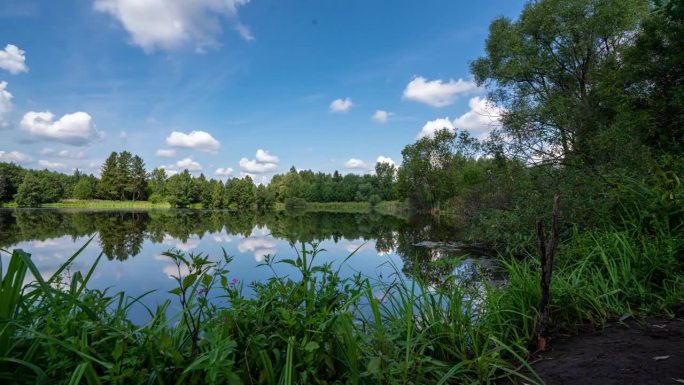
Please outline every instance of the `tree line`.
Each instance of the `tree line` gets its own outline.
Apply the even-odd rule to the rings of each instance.
[[[154,203],[168,202],[175,207],[201,207],[209,209],[269,209],[278,201],[291,208],[303,206],[308,202],[369,202],[374,204],[384,200],[392,200],[397,198],[395,166],[387,163],[377,163],[375,175],[364,175],[314,172],[310,170],[297,171],[293,166],[287,173],[275,175],[268,185],[256,184],[250,176],[225,180],[207,179],[202,173],[196,176],[186,170],[170,176],[164,168],[156,168],[148,173],[142,158],[127,151],[111,153],[102,166],[100,178],[85,174],[77,170],[71,175],[45,170],[27,169],[12,163],[0,163],[0,202],[13,202],[22,207],[31,207],[66,199],[132,201],[148,200]]]

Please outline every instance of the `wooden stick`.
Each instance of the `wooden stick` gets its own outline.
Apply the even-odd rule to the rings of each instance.
[[[549,347],[549,340],[548,336],[549,332],[550,298],[550,289],[553,266],[553,261],[558,239],[559,194],[555,194],[554,198],[552,220],[552,229],[547,243],[545,240],[544,224],[541,218],[537,223],[537,235],[541,266],[541,298],[539,308],[540,315],[539,324],[537,330],[537,347],[539,351],[546,351]]]

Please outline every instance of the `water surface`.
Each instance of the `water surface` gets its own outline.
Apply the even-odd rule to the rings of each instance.
[[[45,277],[51,276],[65,260],[92,238],[91,242],[70,268],[67,274],[79,271],[86,272],[100,253],[104,255],[90,282],[89,287],[117,291],[124,290],[128,295],[135,296],[155,290],[142,301],[150,306],[172,297],[166,292],[176,285],[171,276],[178,274],[176,266],[163,252],[172,249],[188,253],[204,253],[217,259],[221,257],[224,249],[233,258],[228,279],[237,279],[247,287],[252,281],[263,281],[272,276],[271,270],[258,266],[268,254],[280,258],[292,258],[303,244],[317,243],[324,250],[317,261],[338,263],[356,250],[356,254],[343,265],[341,272],[347,276],[360,273],[373,279],[387,281],[401,277],[411,279],[418,275],[429,283],[437,285],[448,275],[456,272],[465,276],[472,273],[472,259],[467,259],[463,251],[435,246],[435,242],[451,242],[458,239],[458,228],[426,217],[406,219],[377,214],[323,213],[269,213],[190,210],[125,210],[37,209],[0,209],[0,248],[8,250],[19,248],[32,254],[32,258]],[[277,274],[284,275],[297,273],[284,264],[275,264]],[[466,261],[459,264],[443,263],[447,260]],[[3,253],[3,264],[7,263],[7,255]]]

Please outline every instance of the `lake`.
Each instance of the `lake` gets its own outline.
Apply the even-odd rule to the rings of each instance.
[[[357,251],[341,268],[342,274],[348,276],[359,273],[373,280],[413,279],[418,275],[430,284],[437,285],[447,276],[456,273],[469,280],[476,274],[483,259],[447,244],[459,240],[459,232],[456,226],[426,217],[401,218],[373,213],[363,214],[312,212],[271,212],[267,213],[168,209],[150,210],[16,209],[0,209],[0,248],[10,250],[19,248],[32,254],[32,259],[45,277],[51,276],[59,266],[91,238],[91,242],[72,265],[67,274],[79,271],[86,273],[101,252],[102,258],[89,284],[91,288],[125,291],[131,297],[153,290],[142,302],[151,306],[170,298],[175,300],[167,291],[175,287],[175,281],[170,277],[178,274],[175,264],[163,252],[173,249],[188,253],[204,253],[218,259],[226,252],[235,258],[230,266],[229,280],[237,279],[248,290],[250,282],[267,280],[274,273],[269,269],[260,265],[268,254],[280,258],[293,258],[304,244],[316,243],[323,250],[316,263],[343,261],[352,252]],[[296,274],[287,264],[274,264],[278,275]],[[145,313],[141,309],[132,312],[132,318],[141,320]],[[8,262],[8,254],[2,253],[3,266]]]

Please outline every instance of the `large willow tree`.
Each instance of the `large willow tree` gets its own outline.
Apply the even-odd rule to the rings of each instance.
[[[491,99],[505,109],[502,120],[502,128],[496,133],[504,149],[528,163],[545,161],[566,162],[584,154],[592,144],[592,138],[611,114],[606,112],[606,104],[613,104],[606,97],[616,98],[614,94],[604,92],[604,87],[614,79],[623,63],[622,52],[631,45],[639,29],[639,24],[648,13],[649,7],[647,0],[542,0],[529,2],[516,22],[504,17],[492,22],[486,45],[486,55],[470,64],[477,83],[488,86]]]

